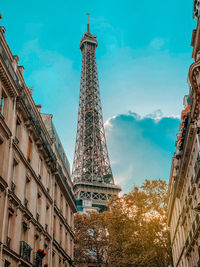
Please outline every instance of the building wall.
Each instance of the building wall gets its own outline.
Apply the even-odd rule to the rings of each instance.
[[[55,144],[55,140],[60,140],[56,131],[56,138],[51,136],[50,131],[54,128],[51,115],[45,115],[48,119],[44,121],[44,116],[40,112],[40,108],[34,104],[31,91],[26,85],[23,78],[23,67],[18,65],[18,58],[12,54],[6,42],[2,26],[0,29],[0,145],[0,266],[33,266],[37,255],[39,254],[38,249],[44,250],[45,254],[42,265],[43,267],[46,262],[50,266],[70,266],[73,258],[74,228],[73,216],[76,209],[70,172],[67,158],[63,150],[59,151]],[[48,129],[50,124],[52,129]]]
[[[197,145],[200,139],[200,135],[196,133],[192,142],[191,151],[188,162],[185,175],[183,178],[183,184],[178,198],[176,195],[173,207],[169,208],[172,214],[170,220],[169,218],[170,233],[174,263],[174,266],[198,266],[199,258],[200,237],[198,232],[200,225],[199,226],[200,220],[199,215],[195,213],[193,209],[197,206],[200,201],[200,181],[198,171],[195,166],[195,164],[199,164],[197,158],[200,153],[199,146]],[[171,176],[170,194],[170,201],[173,196],[172,190],[176,182],[180,178],[179,175],[175,177]],[[177,166],[172,166],[175,168]]]
[[[184,97],[184,109],[181,115],[182,122],[180,126],[180,130],[176,145],[176,151],[172,160],[169,188],[168,223],[170,230],[170,234],[174,266],[189,267],[200,266],[200,214],[195,209],[200,203],[200,116],[199,112],[200,96],[200,63],[199,59],[200,43],[200,23],[198,18],[197,24],[197,28],[193,33],[192,38],[193,54],[194,62],[190,67],[188,75],[189,94]]]

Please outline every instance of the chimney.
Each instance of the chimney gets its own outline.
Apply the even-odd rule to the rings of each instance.
[[[40,114],[41,112],[41,108],[43,107],[39,104],[40,105],[36,105],[36,107],[39,112]]]
[[[24,71],[24,67],[22,66],[18,66],[18,68],[23,78]]]
[[[13,66],[16,73],[17,70],[18,63],[19,61],[19,57],[16,55],[14,55],[13,58]]]
[[[34,87],[33,86],[28,88],[31,95],[32,97]]]
[[[0,30],[2,31],[3,35],[5,35],[6,30],[4,26],[0,26]],[[0,22],[2,18],[2,17],[1,13],[0,16]]]
[[[4,26],[1,26],[0,28],[3,34],[4,36],[6,31],[6,30]]]

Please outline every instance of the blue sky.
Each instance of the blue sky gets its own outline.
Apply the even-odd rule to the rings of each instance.
[[[34,98],[37,104],[42,104],[42,112],[53,113],[55,124],[69,159],[72,164],[74,150],[77,119],[81,61],[81,54],[79,48],[79,42],[86,28],[86,12],[90,13],[90,24],[91,32],[97,35],[99,45],[97,49],[97,59],[104,119],[111,162],[115,179],[122,187],[124,191],[131,190],[132,186],[141,182],[146,178],[161,178],[168,180],[169,176],[171,159],[173,153],[176,134],[179,122],[177,118],[181,113],[183,96],[188,92],[186,80],[189,66],[192,62],[191,56],[192,50],[190,44],[192,31],[197,24],[192,18],[193,1],[184,0],[152,1],[121,0],[99,1],[72,1],[64,0],[22,1],[11,0],[2,2],[0,11],[4,17],[0,24],[6,27],[6,39],[13,53],[19,56],[20,62],[25,68],[25,78],[27,85],[34,87]]]

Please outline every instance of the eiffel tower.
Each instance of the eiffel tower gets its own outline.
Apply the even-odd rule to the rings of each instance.
[[[90,33],[89,20],[89,14],[87,14],[88,18],[87,25],[87,30],[80,42],[80,49],[82,53],[82,63],[80,89],[78,121],[75,150],[72,172],[75,196],[77,200],[77,206],[78,210],[88,211],[92,209],[100,212],[106,209],[107,201],[112,197],[117,195],[121,190],[120,186],[115,185],[108,154],[104,129],[98,77],[96,59],[96,49],[98,45],[96,37]]]

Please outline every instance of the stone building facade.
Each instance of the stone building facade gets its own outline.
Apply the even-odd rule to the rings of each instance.
[[[0,29],[0,266],[4,267],[8,266],[12,267],[21,266],[49,266],[54,267],[61,266],[66,267],[71,265],[73,261],[73,254],[74,234],[73,230],[74,222],[73,216],[76,211],[76,206],[73,191],[73,186],[71,181],[69,164],[58,135],[52,121],[52,115],[48,114],[41,114],[40,110],[41,106],[36,106],[32,97],[32,91],[27,86],[23,78],[24,67],[18,65],[19,58],[13,55],[5,39],[5,28],[1,26]]]
[[[191,46],[193,46],[193,51],[192,56],[195,62],[190,66],[188,76],[189,94],[184,97],[184,109],[181,115],[180,133],[177,135],[176,148],[172,161],[169,186],[168,224],[170,228],[170,234],[174,266],[187,267],[200,267],[200,181],[200,101],[200,19],[198,14],[196,5],[198,1],[194,2],[194,16],[197,20],[197,28],[193,30]]]

